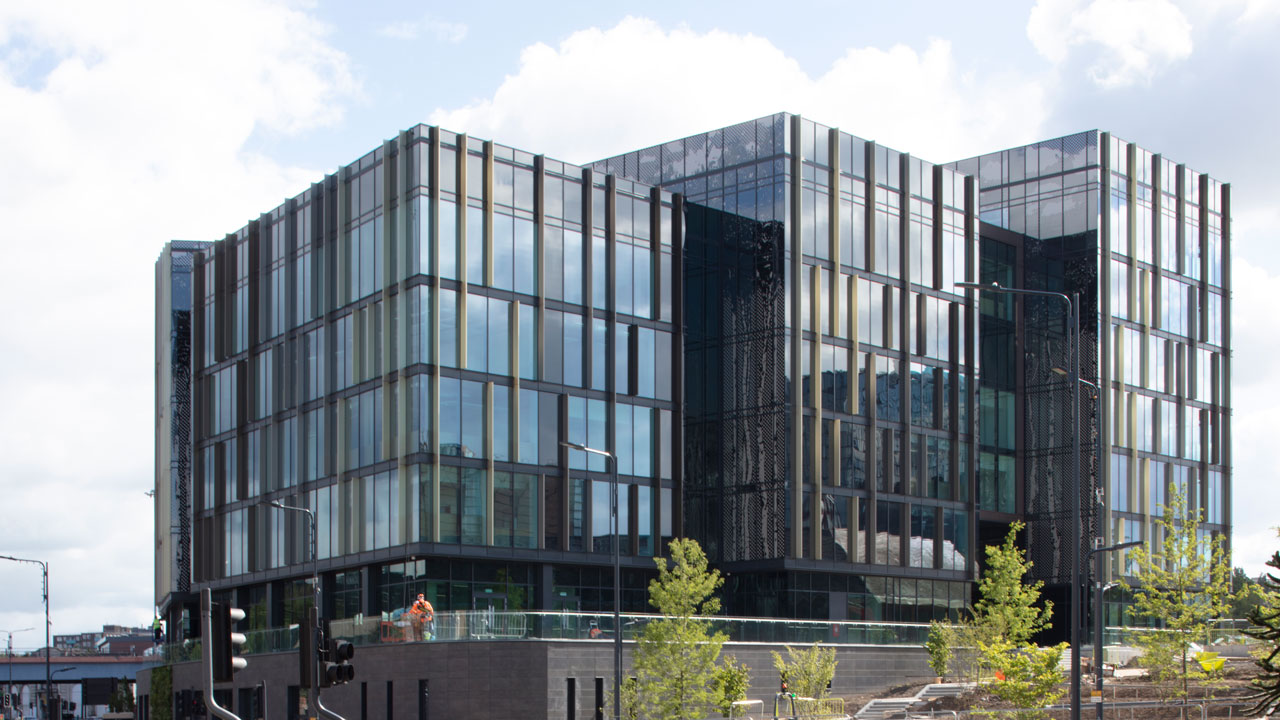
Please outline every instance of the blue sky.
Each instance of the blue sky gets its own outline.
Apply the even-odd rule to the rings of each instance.
[[[650,2],[637,9],[601,2],[471,4],[136,0],[126,3],[15,0],[0,4],[0,228],[5,253],[0,280],[0,552],[50,561],[53,632],[97,631],[104,623],[149,623],[153,599],[151,502],[154,412],[154,261],[169,239],[217,239],[413,123],[430,122],[577,163],[785,109],[936,162],[1087,129],[1104,129],[1233,184],[1235,236],[1235,563],[1255,574],[1279,543],[1280,489],[1270,447],[1280,420],[1280,377],[1270,360],[1280,355],[1280,319],[1270,292],[1280,280],[1278,138],[1280,4],[1269,0],[1039,0],[1035,2]],[[39,627],[42,619],[38,568],[0,562],[0,628]],[[16,635],[17,647],[37,647],[43,640],[34,632]]]

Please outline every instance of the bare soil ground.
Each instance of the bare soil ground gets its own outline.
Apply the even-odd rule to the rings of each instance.
[[[1252,704],[1247,698],[1252,692],[1250,686],[1256,667],[1250,659],[1230,659],[1227,664],[1222,678],[1211,682],[1193,681],[1190,688],[1190,702],[1211,699],[1220,703],[1235,702],[1244,704],[1234,705],[1218,704],[1209,706],[1204,717],[1221,718],[1248,718]],[[1108,678],[1104,682],[1105,704],[1138,702],[1162,702],[1170,693],[1149,676]],[[921,712],[928,714],[931,710],[943,716],[973,710],[992,710],[1013,709],[1010,705],[986,692],[980,687],[964,696],[938,699]],[[1104,720],[1181,720],[1183,716],[1181,707],[1166,706],[1162,707],[1105,707]],[[852,715],[873,699],[914,696],[925,685],[915,684],[895,687],[881,692],[846,697],[846,712]],[[1093,685],[1093,675],[1085,675],[1082,690],[1082,716],[1088,720],[1096,718],[1096,708],[1089,700]],[[1199,706],[1186,709],[1187,720],[1199,720],[1202,716]],[[1068,720],[1070,711],[1058,710],[1047,713],[1053,720]],[[1070,701],[1066,695],[1059,702],[1064,704]],[[1003,714],[997,713],[993,720],[1000,720]]]

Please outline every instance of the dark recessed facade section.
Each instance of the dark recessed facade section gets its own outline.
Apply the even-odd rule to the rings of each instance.
[[[972,278],[978,254],[974,204],[962,175],[794,115],[778,114],[596,162],[591,167],[678,191],[686,198],[685,269],[685,529],[744,586],[773,589],[730,593],[727,611],[747,615],[880,619],[886,617],[883,592],[869,604],[842,579],[820,607],[805,599],[795,574],[811,567],[875,589],[903,571],[954,583],[973,578],[974,426],[976,422],[975,321],[953,283]],[[934,607],[932,589],[918,595],[912,585],[912,602]]]

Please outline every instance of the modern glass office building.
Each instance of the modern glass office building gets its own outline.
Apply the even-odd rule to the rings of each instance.
[[[592,168],[665,188],[685,196],[685,528],[730,575],[725,600],[729,614],[830,619],[924,621],[942,617],[968,602],[973,566],[973,512],[976,316],[953,283],[975,277],[978,257],[975,185],[963,175],[795,115],[778,114],[597,162]]]
[[[325,617],[344,618],[407,607],[423,591],[439,610],[476,608],[598,610],[612,607],[611,551],[617,542],[625,569],[625,608],[642,611],[653,554],[679,530],[680,440],[680,328],[681,203],[669,193],[490,142],[419,125],[219,241],[168,244],[158,263],[157,509],[175,522],[157,522],[158,564],[156,596],[176,640],[192,629],[196,589],[204,587],[248,610],[248,630],[296,624],[310,599],[313,568],[323,577]],[[618,534],[611,534],[607,459],[564,448],[565,441],[613,452],[620,485]],[[309,520],[315,520],[315,566],[310,548]]]
[[[578,167],[437,128],[414,127],[218,242],[168,244],[157,266],[157,599],[177,640],[203,586],[249,610],[250,630],[296,624],[310,599],[312,570],[321,574],[325,617],[348,618],[402,609],[423,591],[438,610],[483,608],[599,611],[613,608],[611,551],[622,554],[624,611],[646,611],[645,586],[665,540],[693,536],[728,577],[723,606],[732,615],[833,620],[928,621],[969,603],[982,546],[1023,518],[1036,572],[1063,593],[1072,541],[1153,539],[1150,521],[1177,486],[1185,489],[1214,532],[1230,532],[1230,187],[1102,132],[1089,132],[940,166],[797,116],[777,114]],[[1081,522],[1071,516],[1072,388],[1059,372],[1072,362],[1061,303],[958,289],[957,282],[1070,292],[1081,299]],[[618,534],[610,532],[609,460],[564,448],[567,441],[614,453],[621,486]],[[316,519],[316,563],[311,564],[309,517]]]
[[[1108,544],[1136,540],[1161,542],[1152,523],[1179,490],[1203,520],[1202,532],[1229,536],[1231,444],[1230,187],[1184,165],[1103,132],[1091,131],[969,159],[948,166],[978,179],[981,226],[981,281],[1079,294],[1082,320],[1081,369],[1082,487],[1083,527],[1070,517],[1071,386],[1059,371],[1068,364],[1063,306],[1050,300],[984,294],[981,300],[981,384],[979,513],[996,521],[1023,515],[1030,523],[1029,547],[1038,575],[1060,586],[1069,580],[1069,546],[1100,535]],[[1109,606],[1108,623],[1122,622],[1123,591],[1116,591]],[[1127,557],[1113,557],[1110,573],[1127,574],[1133,569]]]

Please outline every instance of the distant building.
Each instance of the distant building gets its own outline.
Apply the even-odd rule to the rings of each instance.
[[[101,654],[142,654],[142,648],[135,651],[128,645],[134,638],[144,638],[150,647],[155,644],[151,631],[146,628],[133,628],[117,625],[104,625],[102,632],[61,635],[54,635],[52,639],[55,654],[68,655]]]

